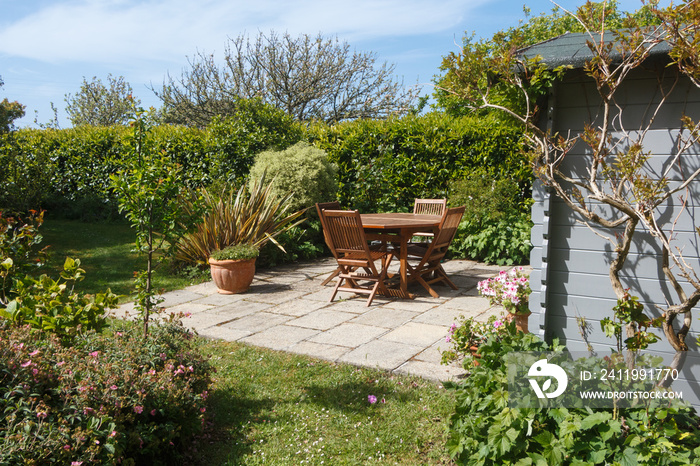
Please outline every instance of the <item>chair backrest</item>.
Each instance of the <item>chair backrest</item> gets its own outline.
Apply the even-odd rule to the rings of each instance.
[[[336,201],[330,201],[332,202],[316,203],[316,208],[320,219],[321,215],[321,211],[324,210],[341,210],[340,202]]]
[[[446,210],[441,221],[438,232],[437,232],[433,241],[434,248],[447,248],[453,240],[460,222],[465,211],[465,206],[451,208]]]
[[[446,208],[447,199],[415,199],[413,212],[416,214],[433,215],[443,215]]]
[[[322,215],[322,210],[340,210],[341,208],[339,201],[330,201],[332,202],[316,203],[316,207],[319,218],[320,219],[325,242],[328,247],[333,255],[337,258],[336,254],[334,250],[331,245],[326,232],[327,229],[324,223],[324,219]]]
[[[365,253],[368,258],[370,255],[369,248],[364,231],[359,211],[325,210],[321,210],[322,223],[329,246],[336,257],[348,253]]]

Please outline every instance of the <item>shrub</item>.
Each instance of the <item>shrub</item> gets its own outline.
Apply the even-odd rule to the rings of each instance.
[[[532,247],[530,237],[533,224],[528,214],[521,214],[516,217],[500,220],[494,223],[484,224],[467,219],[463,220],[460,224],[450,249],[450,256],[455,257],[465,257],[499,265],[528,264],[530,251]]]
[[[53,337],[45,338],[25,327],[19,328],[9,327],[0,323],[0,446],[0,464],[169,464],[184,450],[192,436],[201,430],[211,370],[209,364],[197,351],[192,334],[179,325],[172,323],[155,326],[145,339],[133,327],[108,335],[90,333],[81,337],[73,347],[64,347]]]
[[[531,248],[530,235],[532,225],[529,212],[530,198],[524,194],[520,185],[510,178],[497,179],[490,170],[477,170],[468,176],[454,181],[450,184],[449,204],[454,206],[463,205],[467,208],[450,250],[453,256],[466,257],[500,265],[524,264],[528,262]]]
[[[305,142],[300,142],[283,151],[269,151],[258,154],[255,159],[255,164],[250,168],[251,184],[265,172],[273,179],[271,191],[273,195],[280,197],[289,193],[293,193],[289,201],[291,210],[298,210],[310,207],[316,203],[335,199],[337,188],[337,167],[328,160],[328,156],[323,150],[316,148]]]
[[[549,345],[534,335],[518,332],[509,324],[507,333],[491,339],[481,346],[478,366],[465,366],[471,372],[462,382],[448,386],[456,390],[456,409],[451,421],[447,448],[457,464],[472,465],[534,464],[665,464],[672,465],[697,464],[700,453],[700,436],[697,429],[699,420],[690,406],[652,401],[640,407],[616,410],[610,409],[572,408],[554,407],[547,409],[509,407],[507,355],[514,352],[538,352],[551,351],[562,354],[563,348],[557,344]]]
[[[181,264],[206,264],[213,251],[222,249],[235,244],[249,244],[260,248],[270,241],[277,244],[275,237],[286,230],[300,224],[304,219],[298,220],[304,211],[289,214],[291,207],[289,201],[290,193],[277,198],[272,192],[272,185],[266,182],[266,176],[264,173],[253,182],[249,190],[243,184],[235,194],[233,190],[222,192],[218,195],[211,194],[208,190],[202,190],[205,214],[202,222],[196,225],[194,230],[181,237],[175,248],[175,260]],[[197,207],[191,203],[185,203],[183,207],[187,214]]]

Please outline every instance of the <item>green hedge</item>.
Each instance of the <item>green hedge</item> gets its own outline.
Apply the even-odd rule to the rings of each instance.
[[[216,120],[204,130],[174,126],[162,126],[154,129],[155,145],[184,167],[189,186],[207,185],[217,181],[228,183],[247,175],[257,153],[271,148],[284,149],[305,138],[326,152],[339,168],[339,198],[342,204],[366,211],[409,209],[415,197],[447,197],[449,181],[464,177],[476,169],[485,169],[494,176],[512,179],[524,186],[529,187],[530,171],[525,157],[520,155],[521,137],[519,131],[487,118],[452,117],[437,113],[414,117],[395,118],[387,120],[359,120],[332,126],[317,124],[305,129],[278,111],[261,105],[251,104],[236,117]],[[108,187],[109,176],[123,164],[131,131],[129,127],[84,127],[62,130],[24,129],[0,136],[0,174],[5,182],[0,190],[0,208],[19,210],[42,207],[65,209],[67,204],[91,201],[99,208],[115,203]]]
[[[25,212],[31,209],[45,208],[64,212],[89,210],[94,216],[115,211],[115,201],[109,187],[109,175],[115,173],[124,165],[133,131],[125,126],[97,127],[86,126],[62,130],[23,129],[0,135],[0,176],[4,180],[0,190],[0,209]],[[228,182],[241,179],[247,174],[256,154],[269,148],[285,148],[303,139],[303,129],[281,111],[253,101],[244,105],[237,116],[216,120],[205,130],[168,125],[154,128],[152,135],[155,147],[165,153],[184,168],[185,182],[192,187],[208,185],[217,180]]]
[[[452,117],[439,113],[432,113],[427,115],[383,120],[362,120],[342,123],[331,127],[320,125],[309,129],[309,139],[328,153],[332,161],[339,165],[339,199],[342,204],[366,211],[405,211],[411,209],[415,198],[448,197],[449,181],[462,178],[477,169],[485,169],[497,177],[512,179],[523,186],[525,192],[529,191],[531,172],[526,157],[521,154],[521,132],[489,118]]]

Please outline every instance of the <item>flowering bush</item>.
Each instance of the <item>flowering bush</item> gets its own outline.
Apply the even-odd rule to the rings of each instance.
[[[478,282],[478,291],[484,296],[488,297],[492,305],[501,305],[511,314],[527,315],[530,313],[528,303],[531,290],[529,283],[529,277],[524,271],[523,267],[516,267],[507,272],[502,270],[497,277]]]
[[[507,322],[502,316],[492,316],[485,322],[476,321],[473,317],[467,318],[459,316],[460,323],[453,323],[449,330],[445,341],[452,344],[452,349],[442,352],[442,364],[448,364],[456,360],[465,358],[473,355],[472,347],[478,347],[483,343],[491,338],[499,339],[505,334]]]
[[[173,323],[158,325],[145,339],[134,327],[111,335],[91,332],[77,337],[72,347],[64,347],[56,336],[46,336],[25,326],[20,328],[3,324],[0,319],[0,450],[0,464],[170,464],[191,436],[200,430],[205,412],[211,369],[208,362],[195,349],[192,334],[181,326]]]

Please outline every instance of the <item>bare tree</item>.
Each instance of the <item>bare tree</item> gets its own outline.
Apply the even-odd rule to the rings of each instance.
[[[129,99],[134,97],[131,86],[122,76],[114,77],[109,73],[106,86],[101,80],[94,76],[90,83],[84,78],[80,89],[74,96],[70,94],[65,95],[66,111],[71,122],[75,126],[87,125],[102,126],[108,126],[118,124],[126,124],[130,119],[132,105]],[[140,100],[134,99],[135,106],[140,105]]]
[[[301,35],[295,38],[286,33],[280,36],[273,31],[268,36],[260,32],[253,42],[245,34],[230,40],[226,47],[223,66],[218,66],[213,56],[201,52],[189,61],[189,69],[183,71],[179,80],[168,75],[160,91],[153,90],[164,104],[164,112],[168,121],[204,127],[215,115],[228,115],[235,112],[238,99],[259,98],[283,110],[300,121],[321,120],[329,123],[358,118],[384,118],[394,114],[404,114],[412,109],[419,92],[418,88],[405,88],[402,82],[395,81],[393,74],[395,66],[384,63],[378,66],[375,54],[352,51],[348,43],[321,36]]]

